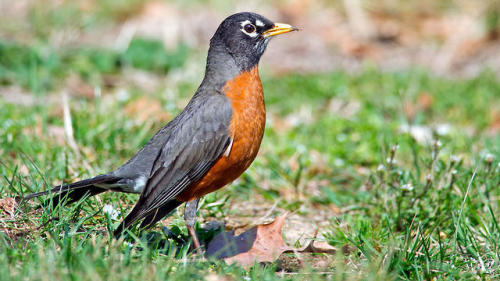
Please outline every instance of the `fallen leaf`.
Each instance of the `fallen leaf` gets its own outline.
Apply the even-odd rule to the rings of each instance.
[[[275,262],[284,252],[293,253],[318,253],[335,254],[337,249],[326,242],[316,240],[318,234],[318,230],[315,231],[314,236],[308,244],[301,248],[297,248],[291,247],[285,244],[282,234],[283,227],[287,213],[276,218],[272,223],[255,226],[239,235],[235,236],[233,231],[219,233],[209,244],[206,252],[206,256],[224,260],[229,264],[236,263],[244,267],[250,267],[256,262],[262,263],[265,262]]]
[[[16,198],[7,197],[9,198],[6,198],[0,199],[0,209],[3,209],[4,211],[5,212],[11,216],[11,218],[14,218],[14,214],[17,203],[15,199]]]
[[[320,253],[335,254],[337,250],[337,249],[325,241],[320,241],[316,240],[318,235],[319,229],[317,229],[314,235],[314,238],[305,246],[301,248],[296,250],[297,252],[304,253]]]
[[[292,248],[286,245],[282,236],[282,230],[286,216],[285,214],[275,219],[271,224],[258,225],[252,228],[238,236],[234,236],[234,231],[228,232],[220,232],[209,244],[206,253],[207,257],[213,257],[224,260],[229,264],[237,263],[244,267],[248,267],[254,264],[254,262],[274,262],[285,250],[292,250]]]

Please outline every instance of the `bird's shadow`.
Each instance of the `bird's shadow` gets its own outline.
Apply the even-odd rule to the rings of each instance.
[[[186,231],[177,226],[173,226],[169,228],[163,227],[159,230],[144,230],[139,233],[139,236],[133,236],[129,234],[125,234],[123,238],[138,250],[143,250],[147,247],[148,250],[163,254],[170,255],[174,254],[180,258],[186,253],[190,253],[195,251],[191,238]],[[195,228],[197,235],[204,250],[217,234],[225,230],[224,223],[216,222],[208,226],[202,226],[198,223],[196,223]]]

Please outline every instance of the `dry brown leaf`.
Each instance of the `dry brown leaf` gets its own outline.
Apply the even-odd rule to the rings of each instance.
[[[315,240],[319,231],[315,231],[314,238],[305,246],[298,249],[285,244],[282,234],[282,230],[287,213],[278,217],[271,223],[256,226],[237,236],[234,235],[234,231],[219,233],[209,244],[206,252],[206,256],[225,260],[229,264],[236,263],[244,267],[248,267],[252,265],[256,262],[273,262],[278,259],[281,254],[285,252],[306,253],[320,253],[335,254],[337,249],[325,242]]]
[[[296,250],[297,252],[304,253],[320,253],[335,254],[337,250],[336,248],[324,241],[316,241],[319,230],[318,228],[314,234],[314,238],[305,246]]]
[[[294,252],[295,253],[316,253],[335,254],[337,251],[337,249],[325,241],[318,241],[317,238],[319,232],[318,228],[314,233],[313,237],[309,242],[309,243],[304,246],[300,248],[291,248],[287,250],[283,251],[286,253]]]
[[[274,262],[284,251],[293,249],[285,244],[282,235],[282,230],[286,217],[286,213],[277,218],[270,224],[259,225],[252,228],[238,236],[234,236],[234,231],[228,232],[221,232],[209,243],[206,254],[207,256],[225,260],[229,264],[237,263],[244,267],[248,267],[254,264],[254,262]]]
[[[6,198],[0,199],[0,209],[2,209],[12,218],[14,218],[14,214],[17,203],[15,199],[15,198],[8,197]]]
[[[317,241],[313,240],[309,245],[309,246],[307,249],[308,252],[315,253],[320,253],[335,254],[337,250],[337,249],[325,241]]]

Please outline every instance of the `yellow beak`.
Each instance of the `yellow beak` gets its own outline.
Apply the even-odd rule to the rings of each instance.
[[[264,38],[265,37],[270,37],[281,34],[286,33],[293,31],[298,31],[298,28],[295,27],[287,24],[281,23],[275,23],[273,28],[270,29],[266,31],[262,34]]]

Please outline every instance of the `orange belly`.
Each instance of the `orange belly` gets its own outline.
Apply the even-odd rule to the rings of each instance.
[[[266,115],[262,87],[257,67],[255,67],[250,70],[241,74],[230,81],[224,86],[223,91],[230,100],[232,104],[233,114],[230,126],[230,134],[233,139],[232,147],[229,156],[222,156],[201,180],[195,184],[189,187],[176,198],[181,201],[189,201],[214,191],[233,181],[237,178],[248,168],[255,158],[258,152],[264,132]]]

